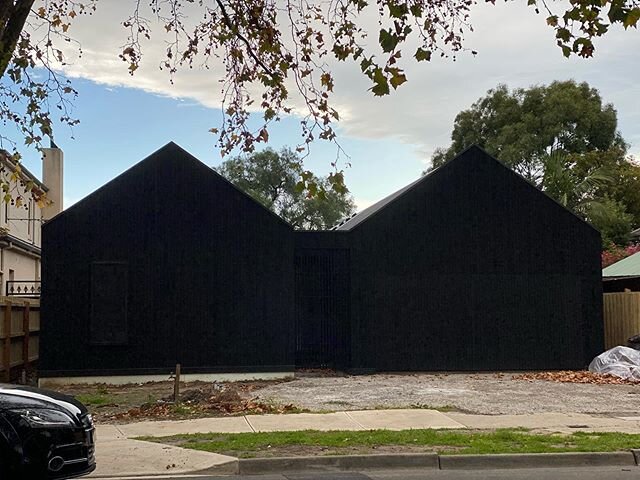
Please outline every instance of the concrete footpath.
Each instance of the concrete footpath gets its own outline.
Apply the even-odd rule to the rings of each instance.
[[[139,476],[196,473],[219,474],[230,474],[238,472],[237,458],[212,453],[200,452],[162,444],[140,441],[132,438],[143,436],[165,436],[181,434],[218,432],[225,433],[312,430],[341,430],[352,431],[378,429],[398,430],[417,429],[486,429],[523,427],[546,433],[554,432],[567,433],[579,431],[640,433],[640,416],[622,416],[618,417],[552,413],[524,415],[477,415],[458,413],[443,413],[435,410],[421,409],[394,409],[388,410],[349,411],[321,414],[252,415],[232,417],[208,418],[178,421],[149,421],[118,425],[98,425],[96,454],[98,467],[91,477]]]

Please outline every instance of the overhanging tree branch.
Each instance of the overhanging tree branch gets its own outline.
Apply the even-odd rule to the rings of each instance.
[[[0,38],[0,79],[3,76],[10,62],[20,36],[35,0],[18,0],[14,5],[12,0],[4,0],[0,5],[0,12],[6,19],[0,26],[2,29],[2,35]]]
[[[241,34],[238,29],[234,24],[228,14],[224,5],[221,0],[215,0],[220,9],[222,13],[226,26],[232,31],[234,35],[242,41],[246,46],[249,54],[253,59],[266,73],[272,77],[274,77],[274,73],[265,65],[255,53],[251,44],[244,35]]]

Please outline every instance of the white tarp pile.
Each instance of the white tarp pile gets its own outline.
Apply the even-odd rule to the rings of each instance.
[[[618,346],[599,354],[589,365],[589,371],[596,373],[613,375],[625,379],[640,382],[640,351],[628,347]]]

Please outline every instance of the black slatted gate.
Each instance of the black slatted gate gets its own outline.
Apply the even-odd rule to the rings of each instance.
[[[305,368],[334,367],[338,368],[349,363],[348,357],[350,332],[349,323],[349,251],[345,249],[301,249],[296,252],[295,260],[296,288],[296,366]]]

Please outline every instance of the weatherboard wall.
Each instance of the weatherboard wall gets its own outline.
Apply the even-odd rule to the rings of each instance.
[[[555,369],[584,367],[603,347],[602,316],[602,298],[599,233],[479,149],[473,148],[436,171],[350,230],[351,286],[351,368],[358,370],[452,370]]]
[[[248,371],[283,371],[293,369],[294,315],[294,236],[291,227],[238,190],[209,168],[173,144],[169,144],[45,225],[43,229],[43,320],[40,371],[42,376],[58,376],[168,373],[179,362],[184,372]],[[124,341],[107,333],[101,337],[92,333],[97,314],[107,322],[123,322],[118,309],[124,309],[127,330]],[[123,292],[127,299],[101,297],[100,284],[108,292]],[[120,276],[127,287],[117,287]],[[96,310],[96,301],[104,306]]]

